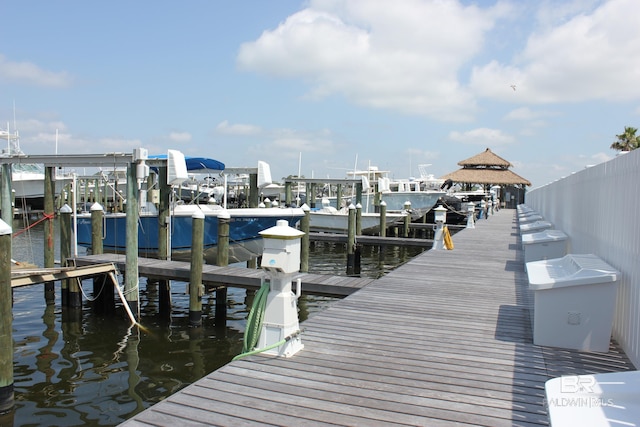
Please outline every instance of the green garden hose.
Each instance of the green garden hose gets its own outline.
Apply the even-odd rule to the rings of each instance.
[[[254,299],[251,310],[247,318],[247,324],[245,330],[243,345],[243,354],[253,350],[257,344],[261,331],[270,287],[269,283],[265,281],[262,284]]]

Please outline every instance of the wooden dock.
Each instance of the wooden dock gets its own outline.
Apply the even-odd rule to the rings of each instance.
[[[355,236],[357,244],[380,246],[407,246],[429,248],[433,246],[433,239],[415,238],[409,238],[385,236],[384,237],[364,235]],[[343,243],[346,244],[348,241],[348,234],[328,233],[320,233],[314,232],[309,235],[311,241],[318,242]]]
[[[428,251],[348,297],[338,301],[302,324],[304,349],[289,359],[254,355],[228,364],[123,423],[127,426],[184,426],[207,425],[228,426],[279,425],[440,426],[463,425],[505,426],[538,426],[548,424],[544,400],[544,381],[561,375],[609,372],[635,369],[614,341],[608,354],[533,346],[530,316],[532,297],[528,289],[513,210],[502,210],[496,214],[478,222],[475,229],[462,230],[454,236],[455,249],[451,251]]]
[[[80,267],[39,268],[20,268],[11,271],[11,287],[13,288],[31,285],[41,283],[52,282],[61,280],[76,279],[84,279],[116,272],[117,271],[114,265],[110,263],[104,264],[93,264]]]
[[[300,273],[303,292],[316,295],[343,297],[351,294],[374,281],[376,279],[355,277],[314,274]],[[249,289],[259,289],[261,285],[261,279],[265,273],[260,269],[249,269],[230,266],[225,267],[203,264],[202,281],[204,285],[215,288],[221,285]],[[190,262],[166,261],[148,258],[138,258],[138,268],[140,276],[163,280],[174,280],[186,282],[190,281]],[[75,258],[76,265],[81,266],[110,263],[116,266],[123,272],[125,265],[125,256],[120,254],[102,254],[100,255],[89,255]]]

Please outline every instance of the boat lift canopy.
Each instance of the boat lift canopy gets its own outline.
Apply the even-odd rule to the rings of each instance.
[[[192,172],[203,171],[223,171],[225,168],[225,164],[219,161],[213,159],[200,157],[191,157],[185,156],[185,159],[187,170]],[[150,159],[166,160],[168,155],[164,154],[162,155],[150,155],[149,158]]]

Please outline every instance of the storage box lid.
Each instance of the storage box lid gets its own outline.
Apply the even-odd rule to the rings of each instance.
[[[528,262],[526,268],[529,280],[529,289],[536,291],[539,290],[552,289],[580,285],[584,285],[600,283],[616,282],[619,272],[597,256],[592,254],[570,254],[560,258]]]
[[[541,215],[537,214],[533,214],[523,217],[519,217],[518,221],[521,225],[527,223],[531,223],[537,221],[541,221],[544,219]]]
[[[523,224],[519,227],[521,232],[540,230],[551,228],[553,227],[553,224],[547,221],[536,221],[531,223]]]
[[[551,230],[547,229],[540,232],[533,233],[527,234],[522,235],[522,244],[525,245],[536,243],[541,243],[561,241],[567,240],[568,236],[560,230]]]

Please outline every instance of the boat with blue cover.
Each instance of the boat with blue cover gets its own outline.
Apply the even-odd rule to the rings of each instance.
[[[262,251],[262,240],[260,232],[276,225],[278,220],[287,220],[290,226],[294,226],[304,215],[302,208],[237,208],[227,209],[217,204],[186,204],[179,200],[175,200],[170,203],[169,227],[169,239],[172,259],[179,259],[189,260],[192,243],[192,217],[198,210],[204,214],[204,260],[209,263],[215,263],[217,258],[218,230],[218,221],[221,214],[229,214],[229,263],[241,262],[260,255]],[[158,239],[160,229],[158,208],[152,203],[146,202],[143,197],[140,204],[138,227],[138,255],[148,257],[158,257]],[[126,253],[126,214],[121,212],[104,213],[103,230],[103,248],[105,252]],[[220,172],[226,168],[224,164],[216,160],[198,157],[185,157],[183,167],[190,172],[210,173],[215,171]],[[77,242],[79,246],[91,248],[92,230],[91,212],[77,214]],[[179,179],[171,178],[174,185],[179,185]],[[148,158],[161,159],[167,156],[149,156]]]

